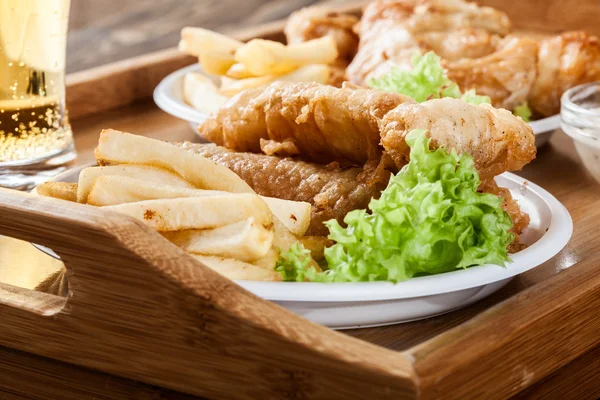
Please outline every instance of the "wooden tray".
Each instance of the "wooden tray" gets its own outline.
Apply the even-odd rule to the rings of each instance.
[[[600,236],[596,234],[600,209],[600,187],[584,170],[569,139],[559,131],[522,175],[549,190],[569,209],[575,224],[574,238],[559,255],[547,263],[516,278],[500,292],[466,309],[420,322],[337,333],[311,323],[245,291],[201,265],[137,221],[97,209],[0,189],[0,234],[49,246],[61,255],[67,267],[71,291],[67,299],[6,284],[0,284],[0,398],[55,399],[198,398],[256,399],[271,398],[297,399],[504,398],[510,396],[526,398],[596,398],[600,392]],[[109,127],[168,140],[195,140],[188,124],[162,113],[149,98],[154,87],[167,73],[195,61],[171,50],[70,76],[67,95],[81,164],[90,162],[100,129]],[[0,277],[8,271],[53,270],[63,267],[24,242],[3,238],[0,247]],[[554,0],[544,18],[548,25],[565,29],[582,26],[581,17],[566,25],[567,6]],[[280,23],[237,35],[242,39],[253,37],[282,38]],[[576,3],[590,6],[598,3],[592,0]],[[19,283],[14,276],[4,282]],[[520,28],[528,28],[522,17]],[[593,17],[589,26],[597,29]]]

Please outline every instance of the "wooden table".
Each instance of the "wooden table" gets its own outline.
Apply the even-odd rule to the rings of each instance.
[[[486,393],[488,371],[501,370],[504,378],[520,389],[517,398],[578,399],[593,399],[600,396],[600,347],[590,346],[600,333],[600,290],[585,290],[600,282],[600,242],[597,231],[600,208],[600,187],[583,168],[569,138],[561,132],[557,132],[546,147],[540,149],[537,158],[520,174],[551,192],[569,209],[575,225],[573,239],[558,256],[539,267],[515,278],[504,289],[476,304],[459,311],[427,320],[389,327],[364,329],[344,332],[349,335],[404,354],[418,355],[420,372],[426,377],[437,377],[440,389],[448,385],[437,373],[445,370],[448,377],[463,373],[473,379],[464,385],[464,398],[475,393],[495,399],[496,393]],[[27,356],[18,351],[0,347],[0,357],[5,365],[12,363],[15,368],[0,370],[0,393],[7,398],[18,398],[28,388],[19,386],[18,379],[28,378],[27,385],[38,388],[41,400],[59,392],[56,387],[69,388],[75,399],[93,395],[99,398],[140,398],[160,395],[165,398],[184,399],[188,396],[118,377],[112,377],[81,367],[76,374],[66,363],[49,359]],[[93,161],[92,152],[101,129],[108,127],[171,141],[195,140],[195,136],[186,122],[175,119],[158,110],[147,98],[115,110],[97,114],[72,106],[78,116],[73,122],[79,165]],[[63,265],[34,249],[28,243],[3,238],[0,244],[0,281],[26,287],[32,283],[25,271],[55,271]],[[111,74],[126,70],[124,64],[106,71],[76,76],[70,90],[73,98],[83,98],[92,92],[83,89],[86,78],[96,85],[112,81]],[[460,359],[468,366],[477,365],[476,356],[483,353],[492,354],[496,363],[480,365],[481,372],[453,370],[453,363]],[[442,358],[448,362],[430,363],[428,359],[441,354],[428,354],[432,342],[446,341]],[[558,338],[566,343],[561,352],[548,351]],[[539,329],[539,336],[521,336],[523,332],[532,327]],[[17,366],[17,361],[29,357],[32,368]],[[186,63],[185,58],[167,63],[169,69],[177,63]],[[94,65],[99,59],[90,59],[78,65]],[[429,397],[443,397],[443,393],[428,392]],[[550,2],[548,10],[555,10],[559,2]],[[87,391],[86,384],[95,387],[93,392]],[[577,324],[586,315],[587,324]],[[123,53],[116,51],[113,55],[118,59]],[[537,304],[535,312],[530,311],[532,303]],[[158,63],[153,58],[142,62]],[[71,68],[78,69],[76,61]],[[149,81],[158,77],[150,75]],[[555,291],[560,286],[564,291]],[[164,61],[164,54],[158,58]]]

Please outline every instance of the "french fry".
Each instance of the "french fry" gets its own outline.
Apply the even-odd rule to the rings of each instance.
[[[99,206],[108,206],[147,200],[174,198],[226,195],[228,192],[183,188],[164,185],[123,176],[102,176],[97,179],[87,198],[88,204]],[[311,203],[284,200],[261,196],[273,214],[295,235],[302,236],[309,227],[311,215]]]
[[[202,112],[209,114],[214,112],[227,102],[228,98],[220,94],[218,89],[211,79],[199,73],[188,73],[184,76],[183,87],[183,93],[184,99],[189,105]]]
[[[242,79],[254,77],[256,76],[252,74],[248,70],[243,64],[237,63],[233,64],[225,74],[227,77],[235,79]]]
[[[287,74],[278,77],[277,80],[295,82],[314,82],[318,83],[325,84],[329,81],[331,70],[329,66],[324,64],[310,64],[301,67]]]
[[[280,75],[270,75],[258,77],[254,77],[243,79],[233,79],[225,76],[221,78],[221,85],[218,91],[223,95],[231,97],[244,90],[268,85],[270,83],[276,81],[305,82],[315,82],[325,84],[328,82],[330,74],[330,67],[323,64],[312,64],[300,67],[286,74]]]
[[[199,61],[203,69],[208,73],[221,75],[226,73],[235,62],[234,54],[237,49],[243,46],[243,43],[218,33],[206,29],[187,27],[181,30],[181,40],[179,44],[180,51],[199,57]]]
[[[77,183],[57,182],[46,182],[36,187],[35,192],[39,195],[43,196],[56,198],[69,201],[76,202],[77,200]]]
[[[168,240],[189,253],[217,256],[235,259],[246,262],[252,262],[265,256],[271,247],[273,240],[273,232],[272,227],[268,229],[255,222],[253,218],[249,218],[248,220],[210,230],[190,230],[175,232],[164,232],[163,236]]]
[[[279,254],[277,250],[272,248],[261,258],[253,261],[252,264],[265,269],[270,270],[274,270],[276,264],[279,259]]]
[[[193,188],[194,186],[189,183],[178,175],[166,169],[151,166],[141,165],[113,165],[115,166],[92,167],[86,168],[81,171],[78,179],[77,196],[77,201],[81,203],[86,203],[90,192],[97,179],[101,176],[114,176],[135,178],[147,182],[151,182],[181,188]]]
[[[269,207],[271,211],[283,224],[291,233],[297,236],[301,236],[305,234],[310,224],[311,218],[311,204],[306,202],[292,201],[268,197],[262,197]]]
[[[229,279],[234,280],[272,281],[281,281],[282,279],[280,274],[271,269],[271,270],[233,259],[220,257],[211,256],[191,255],[203,264]]]
[[[221,77],[221,85],[219,89],[219,93],[225,96],[232,97],[244,90],[249,89],[260,87],[267,85],[272,82],[276,80],[276,76],[262,76],[258,77],[253,77],[242,79],[233,79],[226,77]]]
[[[250,186],[231,170],[208,159],[166,142],[113,130],[103,130],[100,137],[98,146],[95,151],[96,159],[100,162],[134,164],[143,164],[167,169],[174,172],[197,188],[217,190],[239,193],[254,193]]]
[[[191,229],[212,229],[246,220],[253,217],[256,223],[269,228],[273,223],[272,215],[265,202],[256,195],[243,193],[244,194],[230,194],[219,196],[195,197],[185,198],[152,200],[102,207],[105,209],[121,213],[140,220],[157,231],[175,231]]]
[[[324,37],[297,44],[294,44],[286,46],[280,43],[261,39],[254,39],[235,50],[235,61],[244,65],[250,73],[257,76],[285,74],[301,66],[311,64],[330,64],[336,59],[338,54],[335,40],[330,36],[324,36]]]

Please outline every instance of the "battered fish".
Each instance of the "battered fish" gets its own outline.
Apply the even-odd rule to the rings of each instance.
[[[534,136],[530,126],[507,111],[496,109],[489,105],[471,105],[457,99],[437,99],[418,104],[406,97],[389,93],[364,89],[337,88],[316,84],[280,82],[267,87],[264,92],[248,91],[229,101],[219,112],[208,119],[198,130],[203,136],[219,145],[238,151],[257,153],[261,151],[261,138],[264,151],[270,154],[284,154],[286,148],[290,154],[324,164],[334,161],[361,166],[368,162],[380,161],[384,148],[395,162],[399,170],[408,160],[409,148],[405,141],[406,134],[413,129],[428,129],[434,146],[441,146],[471,155],[480,174],[494,176],[506,171],[520,169],[534,158],[536,153]]]
[[[311,222],[306,235],[326,236],[329,232],[323,222],[335,218],[342,224],[346,214],[355,209],[366,208],[371,198],[378,198],[381,192],[387,184],[390,174],[384,167],[383,163],[374,163],[361,168],[341,168],[334,163],[327,166],[309,163],[286,158],[256,154],[235,152],[214,145],[183,143],[181,146],[197,153],[227,167],[236,173],[260,195],[289,200],[310,202],[312,206]]]
[[[380,160],[383,151],[379,144],[380,139],[379,124],[385,115],[401,103],[415,103],[411,98],[398,94],[367,89],[339,88],[313,83],[276,82],[264,88],[246,90],[228,101],[220,110],[205,121],[199,128],[199,133],[207,139],[221,146],[241,152],[261,153],[261,138],[264,145],[274,146],[274,142],[292,142],[294,146],[288,145],[293,150],[292,154],[276,153],[283,155],[292,155],[299,154],[307,160],[324,164],[334,161],[340,162],[343,166],[350,165],[362,166],[369,160]]]
[[[382,145],[398,166],[406,164],[409,160],[410,149],[406,142],[406,135],[413,129],[427,129],[432,140],[430,144],[434,147],[443,147],[449,150],[455,150],[459,154],[466,153],[472,156],[478,171],[482,178],[495,176],[507,171],[519,170],[536,157],[535,137],[531,128],[528,124],[505,109],[496,109],[489,104],[473,105],[466,103],[459,99],[443,98],[416,104],[404,104],[389,112],[382,121],[381,128]]]

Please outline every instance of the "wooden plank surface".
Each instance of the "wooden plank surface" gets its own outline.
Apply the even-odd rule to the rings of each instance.
[[[185,26],[199,26],[227,33],[284,18],[293,11],[307,6],[322,2],[323,0],[178,0],[72,0],[70,27],[68,42],[67,71],[70,73],[176,46],[181,28]],[[327,0],[328,4],[337,5],[351,3],[351,0]]]

